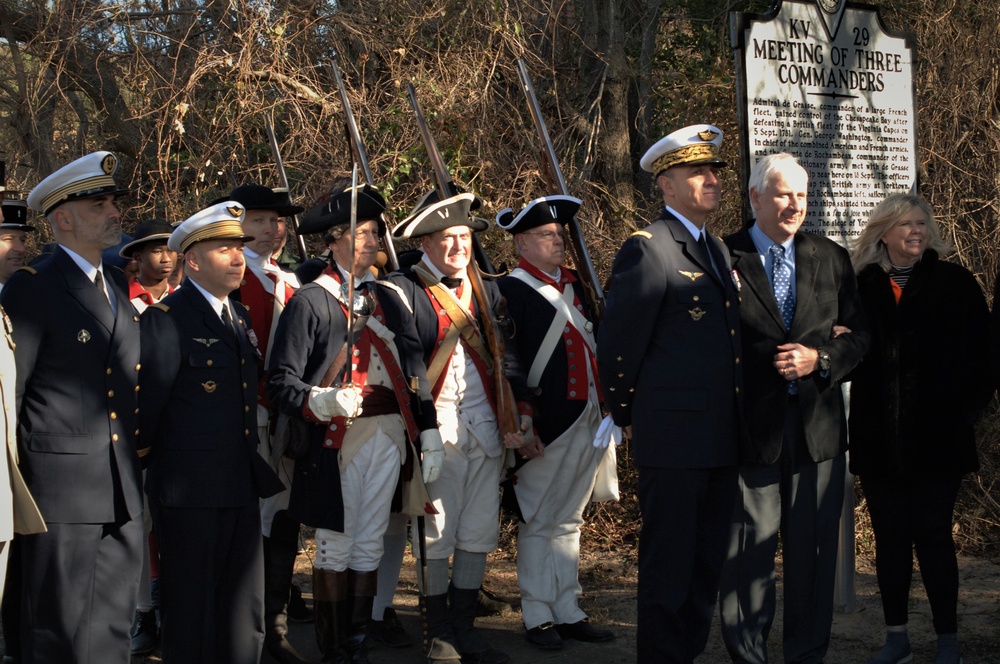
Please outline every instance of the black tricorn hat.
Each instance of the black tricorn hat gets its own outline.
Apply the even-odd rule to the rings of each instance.
[[[352,188],[348,186],[341,191],[323,196],[318,203],[304,214],[299,220],[298,231],[301,235],[324,233],[335,227],[350,224]],[[386,201],[375,188],[363,182],[357,186],[357,221],[377,220],[379,236],[385,235],[386,227],[381,217],[386,208]]]
[[[119,255],[122,257],[131,259],[136,251],[144,244],[158,241],[163,244],[166,244],[175,228],[167,221],[160,219],[151,219],[141,222],[138,226],[132,240],[120,248]]]
[[[552,195],[539,198],[532,201],[519,213],[515,216],[512,209],[508,208],[497,214],[496,221],[498,226],[514,235],[551,223],[565,225],[570,222],[582,204],[581,200],[571,196],[563,195]]]
[[[435,189],[424,196],[409,215],[393,229],[393,237],[401,239],[422,237],[444,229],[462,225],[468,226],[472,231],[477,232],[487,229],[489,225],[488,220],[471,216],[472,207],[477,197],[470,193],[460,193],[441,201]]]
[[[289,216],[301,213],[305,209],[300,206],[293,205],[287,189],[277,191],[265,186],[256,184],[248,184],[237,187],[228,196],[212,203],[222,202],[228,200],[238,202],[247,210],[275,210],[279,216]]]
[[[4,199],[2,202],[2,211],[4,220],[0,224],[0,228],[10,230],[35,231],[35,228],[27,223],[28,213],[27,201],[20,199]]]

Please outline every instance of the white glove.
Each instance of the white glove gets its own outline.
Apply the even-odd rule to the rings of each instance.
[[[309,408],[321,421],[330,421],[336,417],[357,418],[362,412],[362,403],[361,388],[353,386],[323,388],[315,386],[311,388],[308,403]]]
[[[621,445],[622,437],[622,428],[614,424],[610,415],[603,418],[593,442],[594,448],[607,448],[612,441],[617,446]]]
[[[434,482],[440,475],[444,459],[444,450],[442,438],[438,429],[429,429],[421,432],[420,439],[422,457],[421,462],[423,483],[428,484]]]

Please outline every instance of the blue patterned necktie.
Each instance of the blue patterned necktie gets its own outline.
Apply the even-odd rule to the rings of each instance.
[[[769,250],[772,256],[772,286],[776,301],[787,329],[790,329],[795,309],[795,298],[791,288],[791,267],[785,259],[785,247],[776,244],[771,246]]]

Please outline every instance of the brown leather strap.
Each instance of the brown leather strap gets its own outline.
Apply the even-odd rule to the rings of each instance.
[[[318,386],[322,388],[330,387],[335,381],[342,371],[347,361],[347,344],[345,342],[336,355],[327,370]],[[368,321],[369,316],[359,316],[355,318],[354,339],[356,348],[358,338],[363,331]]]
[[[422,282],[451,320],[453,325],[469,345],[482,359],[488,370],[492,369],[493,360],[484,342],[478,326],[473,320],[470,313],[462,308],[447,289],[426,270],[417,265],[413,268],[420,278]],[[432,386],[437,381],[431,382],[429,377],[429,381]],[[437,352],[441,352],[441,346]],[[450,357],[450,351],[446,357]]]

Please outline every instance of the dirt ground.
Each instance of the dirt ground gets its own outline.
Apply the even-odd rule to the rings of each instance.
[[[605,645],[568,642],[561,652],[541,652],[526,643],[519,611],[477,620],[492,646],[508,652],[515,663],[569,662],[594,664],[635,662],[635,636],[636,556],[633,548],[613,553],[598,552],[585,541],[581,572],[584,594],[580,603],[594,622],[611,627],[618,639]],[[961,585],[959,601],[960,630],[965,664],[1000,664],[1000,562],[965,556],[959,558]],[[857,562],[855,611],[848,613],[838,610],[835,615],[827,664],[863,664],[882,645],[883,623],[872,561],[861,557]],[[916,571],[910,605],[910,636],[914,651],[913,664],[931,664],[934,659],[934,639],[929,607]],[[408,553],[394,603],[405,627],[416,637],[419,633],[414,560]],[[517,598],[515,565],[510,551],[500,551],[491,557],[487,584],[502,597]],[[418,647],[395,650],[375,646],[370,653],[371,664],[417,664],[422,661]],[[291,626],[290,640],[303,655],[319,660],[311,624]],[[307,538],[306,553],[298,556],[296,580],[311,603],[310,565],[313,542]],[[705,653],[697,660],[698,664],[721,664],[729,661],[715,626]],[[781,662],[781,608],[770,638],[772,661]],[[133,658],[133,664],[161,661],[157,653],[148,658]],[[271,664],[272,660],[265,654],[261,664]],[[782,596],[779,571],[779,608]]]

